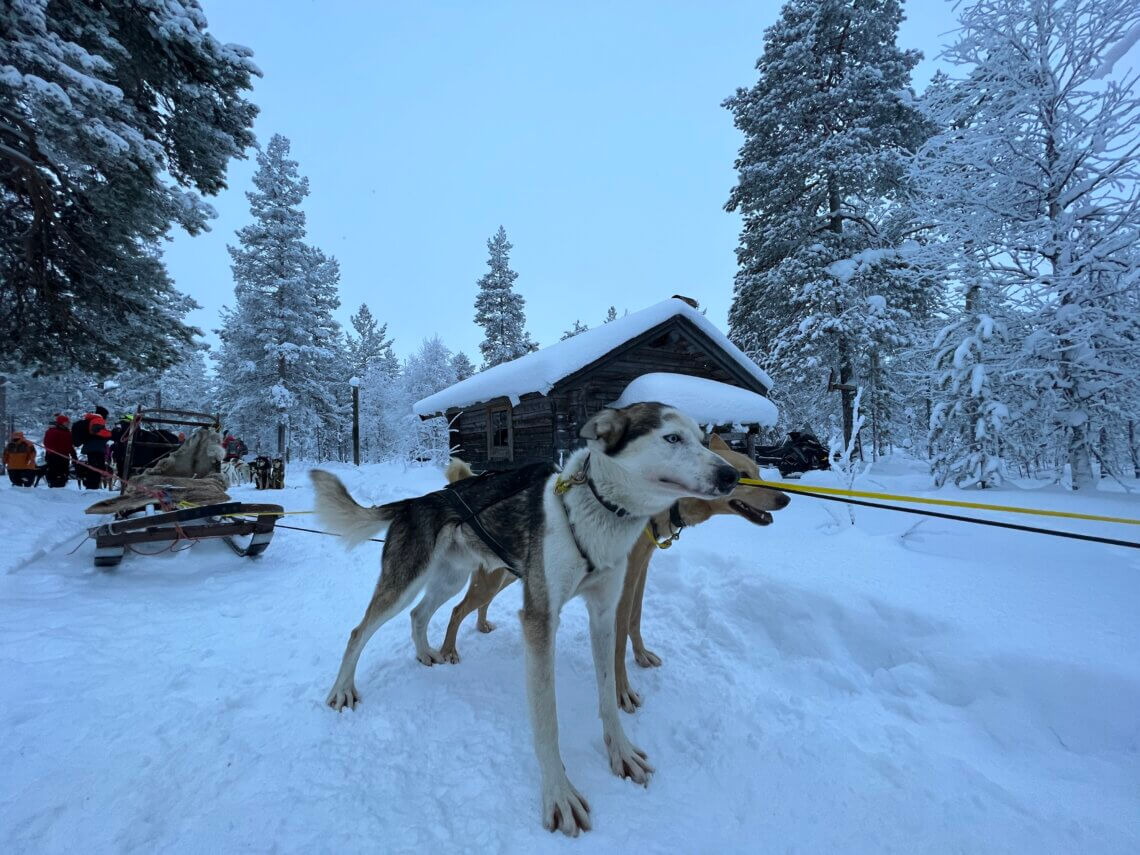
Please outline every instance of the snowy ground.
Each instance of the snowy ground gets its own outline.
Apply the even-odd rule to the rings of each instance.
[[[571,778],[592,802],[595,831],[574,842],[539,827],[537,772],[525,713],[516,585],[491,606],[497,632],[479,636],[470,619],[459,638],[463,664],[426,669],[414,660],[405,616],[381,629],[365,653],[356,679],[365,703],[339,716],[323,705],[349,630],[360,617],[377,575],[379,545],[372,544],[346,556],[335,539],[282,530],[260,560],[239,559],[217,542],[181,554],[128,558],[111,574],[92,569],[92,543],[80,544],[89,496],[73,491],[0,487],[0,733],[0,852],[469,851],[830,852],[1136,853],[1140,846],[1140,552],[935,521],[858,509],[854,528],[835,506],[800,497],[767,530],[726,518],[685,533],[679,546],[654,558],[645,604],[645,638],[666,664],[630,674],[647,703],[626,727],[659,770],[647,791],[610,775],[601,739],[583,607],[568,606],[559,637],[558,683],[562,750]],[[1108,489],[1074,498],[1051,488],[987,493],[988,500],[1140,517],[1140,498]],[[339,466],[357,496],[375,502],[421,492],[442,483],[436,471],[372,466],[358,472]],[[860,485],[901,492],[925,489],[926,477],[914,463],[885,463]],[[295,467],[281,501],[291,509],[310,507],[308,482]],[[450,609],[443,607],[431,629],[438,644]],[[1114,536],[1138,537],[1136,529],[1116,526]]]

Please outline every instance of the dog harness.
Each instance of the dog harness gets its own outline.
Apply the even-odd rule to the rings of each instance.
[[[487,528],[479,518],[479,513],[512,497],[534,485],[534,475],[541,471],[545,478],[555,471],[552,463],[530,465],[506,472],[486,472],[448,485],[440,491],[460,516],[460,524],[468,525],[476,535],[499,560],[510,573],[520,579],[525,578],[507,549]],[[461,495],[465,487],[488,479],[501,479],[505,484],[505,492],[501,495],[496,495],[481,508],[475,509]]]

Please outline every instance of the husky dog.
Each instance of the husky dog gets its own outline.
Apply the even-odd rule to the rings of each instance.
[[[240,473],[234,461],[224,461],[221,465],[221,471],[220,473],[225,480],[227,486],[237,486],[240,482]]]
[[[271,464],[269,478],[269,489],[284,489],[285,485],[285,464],[283,458],[274,458]]]
[[[270,488],[270,479],[271,461],[267,456],[261,455],[256,457],[254,461],[251,465],[252,477],[255,485],[255,489],[262,490]]]
[[[654,771],[645,754],[630,742],[621,724],[614,673],[615,621],[630,550],[651,518],[684,497],[717,498],[730,494],[740,477],[736,469],[702,445],[702,434],[693,419],[658,402],[600,411],[579,432],[587,444],[568,459],[564,477],[539,464],[517,472],[466,480],[458,500],[447,496],[448,489],[368,509],[356,503],[336,476],[314,469],[318,517],[352,547],[387,527],[380,578],[361,622],[350,634],[341,667],[326,703],[335,709],[353,708],[360,697],[353,679],[362,648],[379,627],[409,605],[422,590],[423,597],[411,612],[412,638],[419,660],[427,665],[443,659],[427,642],[426,631],[431,615],[463,586],[475,566],[510,566],[523,580],[522,624],[525,652],[527,698],[541,778],[542,823],[572,836],[590,828],[589,805],[568,779],[559,751],[554,677],[555,639],[562,605],[581,594],[587,606],[603,736],[613,773],[645,785]],[[504,492],[501,479],[526,480]]]
[[[770,512],[787,506],[789,499],[786,494],[766,488],[738,485],[729,497],[716,499],[683,498],[667,511],[652,518],[644,536],[637,540],[629,554],[624,587],[617,611],[615,655],[616,690],[619,707],[632,714],[641,704],[641,698],[629,685],[625,659],[627,641],[631,641],[635,660],[642,667],[655,667],[662,664],[659,656],[646,648],[640,632],[642,603],[649,564],[659,547],[669,547],[684,528],[700,524],[717,515],[728,514],[739,516],[758,526],[771,525],[773,518]],[[472,576],[467,593],[454,608],[440,652],[446,662],[457,663],[461,660],[455,645],[459,625],[472,611],[479,610],[477,629],[484,633],[493,631],[494,627],[487,619],[488,605],[496,594],[516,580],[504,567],[489,571],[481,566]],[[746,455],[734,451],[718,436],[714,434],[709,439],[709,448],[738,470],[743,477],[759,479],[758,465]],[[471,466],[454,457],[445,472],[448,480],[453,482],[472,476]]]

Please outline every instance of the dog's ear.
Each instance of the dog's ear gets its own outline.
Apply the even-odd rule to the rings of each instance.
[[[629,426],[629,417],[624,411],[607,408],[602,410],[593,416],[582,428],[579,434],[580,438],[587,440],[597,440],[602,442],[607,452],[613,449],[621,440]]]
[[[710,435],[709,444],[709,449],[715,452],[732,450],[730,448],[717,434],[714,433]]]

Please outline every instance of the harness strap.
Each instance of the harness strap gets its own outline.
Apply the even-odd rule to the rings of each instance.
[[[586,563],[586,571],[588,575],[594,572],[596,568],[591,559],[583,547],[577,534],[576,528],[570,516],[569,511],[565,504],[565,499],[561,498],[561,504],[568,524],[572,539],[577,550],[582,558]]]
[[[482,524],[477,514],[455,490],[447,486],[442,491],[462,517],[459,523],[469,525],[474,532],[485,545],[503,562],[503,566],[513,575],[522,580],[523,575],[514,565],[513,561],[508,557],[507,551],[491,534]],[[529,485],[524,485],[517,493]],[[511,496],[505,496],[501,501]]]

